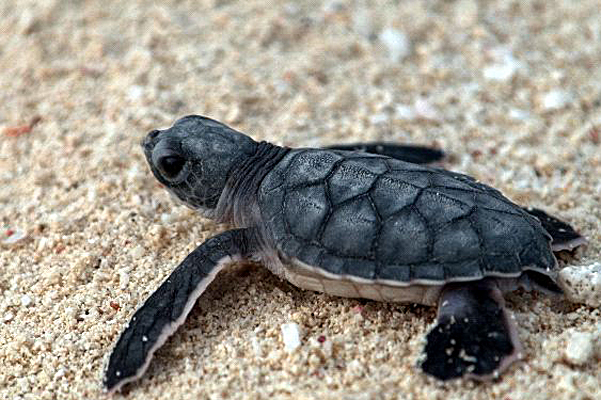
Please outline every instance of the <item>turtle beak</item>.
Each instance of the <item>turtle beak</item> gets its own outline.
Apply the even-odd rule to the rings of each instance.
[[[159,130],[153,130],[147,134],[145,138],[140,143],[142,147],[145,156],[149,164],[152,166],[152,157],[153,151],[160,139],[158,136],[161,131]]]
[[[143,140],[142,139],[141,145],[144,149],[151,148],[155,145],[157,140],[156,139],[159,134],[162,131],[158,130],[154,130],[150,132],[149,132]]]
[[[150,163],[152,152],[161,139],[158,135],[162,132],[159,130],[153,130],[147,134],[145,138],[142,140],[141,144],[143,151],[147,158]]]

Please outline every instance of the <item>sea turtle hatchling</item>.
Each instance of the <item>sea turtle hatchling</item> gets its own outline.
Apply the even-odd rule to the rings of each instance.
[[[480,379],[495,376],[519,356],[521,349],[513,320],[504,307],[503,293],[520,287],[559,294],[563,292],[556,282],[558,267],[553,251],[572,249],[584,243],[584,238],[566,224],[538,210],[529,210],[516,205],[496,190],[465,175],[421,165],[442,157],[442,153],[428,148],[376,144],[361,146],[341,146],[325,149],[302,148],[292,149],[256,141],[214,120],[199,116],[187,116],[177,121],[171,129],[150,131],[143,143],[144,152],[153,174],[168,190],[188,206],[217,221],[233,224],[236,228],[211,237],[191,252],[134,314],[112,351],[103,384],[111,392],[143,375],[154,353],[181,324],[199,297],[227,263],[244,258],[261,261],[275,274],[299,287],[335,295],[395,302],[410,302],[438,306],[437,324],[428,334],[421,369],[442,381],[466,375]]]

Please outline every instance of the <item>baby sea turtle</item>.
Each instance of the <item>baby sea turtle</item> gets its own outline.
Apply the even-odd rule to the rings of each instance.
[[[187,257],[135,313],[118,340],[109,359],[104,385],[111,392],[143,375],[153,354],[182,323],[201,294],[227,263],[245,258],[260,261],[277,275],[299,287],[335,295],[387,301],[438,305],[437,325],[428,333],[421,369],[442,381],[463,376],[482,378],[495,376],[519,356],[521,349],[512,317],[504,308],[503,293],[520,287],[561,294],[556,278],[558,269],[553,251],[578,247],[585,240],[568,225],[538,210],[529,210],[516,205],[496,190],[468,176],[422,165],[441,158],[443,153],[433,149],[385,144],[342,146],[325,149],[292,149],[256,141],[214,120],[199,116],[187,116],[177,121],[171,129],[150,131],[142,145],[153,174],[168,190],[188,206],[217,221],[230,223],[237,227],[206,240]]]

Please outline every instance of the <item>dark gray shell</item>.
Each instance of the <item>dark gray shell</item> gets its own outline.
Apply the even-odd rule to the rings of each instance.
[[[442,284],[449,281],[470,281],[488,276],[517,277],[525,270],[534,270],[548,275],[555,267],[556,261],[550,247],[550,237],[538,221],[506,198],[498,191],[463,175],[368,154],[314,149],[291,150],[265,178],[259,187],[258,202],[264,234],[283,258],[296,259],[325,273],[363,279],[403,283]]]

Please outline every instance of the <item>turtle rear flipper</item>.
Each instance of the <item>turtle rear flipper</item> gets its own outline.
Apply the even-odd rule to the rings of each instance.
[[[103,383],[107,391],[112,392],[119,390],[123,385],[141,377],[147,368],[154,353],[177,329],[184,321],[196,301],[222,268],[229,262],[253,252],[254,235],[251,229],[238,229],[227,231],[204,242],[188,255],[184,260],[135,313],[118,340],[110,356]]]
[[[552,250],[555,252],[566,250],[570,251],[586,243],[587,242],[586,238],[581,235],[569,224],[555,217],[548,214],[542,210],[530,207],[523,207],[523,210],[536,217],[541,223],[543,227],[552,237]]]
[[[420,366],[425,373],[444,381],[465,376],[479,380],[493,379],[513,362],[521,357],[522,348],[512,318],[504,307],[504,302],[501,292],[493,280],[487,279],[480,282],[472,282],[460,284],[451,284],[445,287],[439,300],[438,323],[428,334],[425,349],[425,359]]]
[[[373,142],[369,143],[360,143],[336,145],[325,148],[331,150],[357,151],[386,156],[407,162],[418,164],[427,164],[442,160],[445,156],[444,152],[440,150],[424,146],[410,145],[399,145],[391,143],[381,142]]]

